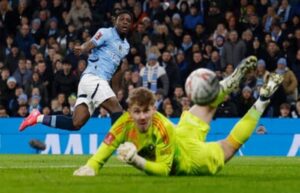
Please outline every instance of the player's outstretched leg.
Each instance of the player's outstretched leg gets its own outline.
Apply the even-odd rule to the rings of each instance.
[[[221,143],[225,153],[225,160],[228,161],[241,146],[241,145],[245,143],[251,135],[255,129],[258,122],[262,114],[270,102],[270,98],[278,88],[283,80],[283,76],[281,75],[271,73],[267,81],[260,90],[260,96],[251,108],[235,126],[234,126],[226,140],[221,141]]]
[[[36,124],[37,122],[38,116],[42,114],[38,111],[40,110],[34,109],[36,110],[32,110],[32,111],[29,115],[29,116],[24,119],[19,128],[19,131],[22,131],[29,126],[32,126]]]
[[[244,76],[245,78],[245,75],[253,70],[255,70],[257,65],[257,58],[254,56],[249,56],[240,62],[240,63],[231,75],[224,79],[225,80],[220,81],[220,84],[221,88],[217,99],[209,106],[216,107],[221,103],[223,102],[225,96],[229,94],[238,88],[241,81]]]
[[[254,56],[249,56],[240,62],[240,63],[231,75],[226,78],[220,82],[221,86],[222,86],[224,91],[228,94],[230,93],[239,87],[239,85],[243,77],[245,77],[245,75],[251,71],[256,69],[257,63],[257,58]]]

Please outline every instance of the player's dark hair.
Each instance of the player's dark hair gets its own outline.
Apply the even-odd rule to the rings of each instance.
[[[115,13],[115,18],[117,18],[121,15],[123,14],[127,14],[130,15],[131,19],[133,19],[133,15],[132,14],[129,10],[124,9],[120,10],[115,11],[114,15]]]

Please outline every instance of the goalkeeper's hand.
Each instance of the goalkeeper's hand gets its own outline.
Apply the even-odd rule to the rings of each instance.
[[[125,142],[125,143],[120,145],[117,150],[118,159],[121,161],[128,163],[132,163],[133,161],[134,156],[137,154],[137,150],[135,145],[133,143],[129,142]]]
[[[133,143],[129,142],[125,142],[125,143],[120,145],[117,150],[117,155],[119,160],[126,163],[131,164],[141,169],[145,169],[144,168],[146,161],[146,160],[137,154],[137,150],[135,145]]]

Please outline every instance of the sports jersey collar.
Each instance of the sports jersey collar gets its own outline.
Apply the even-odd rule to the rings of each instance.
[[[113,30],[112,30],[115,35],[115,37],[119,37],[117,38],[119,39],[123,42],[126,42],[127,41],[126,36],[123,41],[122,39],[117,31],[116,27],[113,27]]]

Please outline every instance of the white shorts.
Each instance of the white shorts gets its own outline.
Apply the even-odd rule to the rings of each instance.
[[[84,103],[88,106],[89,112],[91,116],[96,108],[102,103],[109,98],[114,97],[116,97],[115,93],[114,93],[109,84],[106,80],[104,80],[97,76],[92,74],[86,74],[81,77],[78,87],[78,92],[75,107],[83,103]]]

